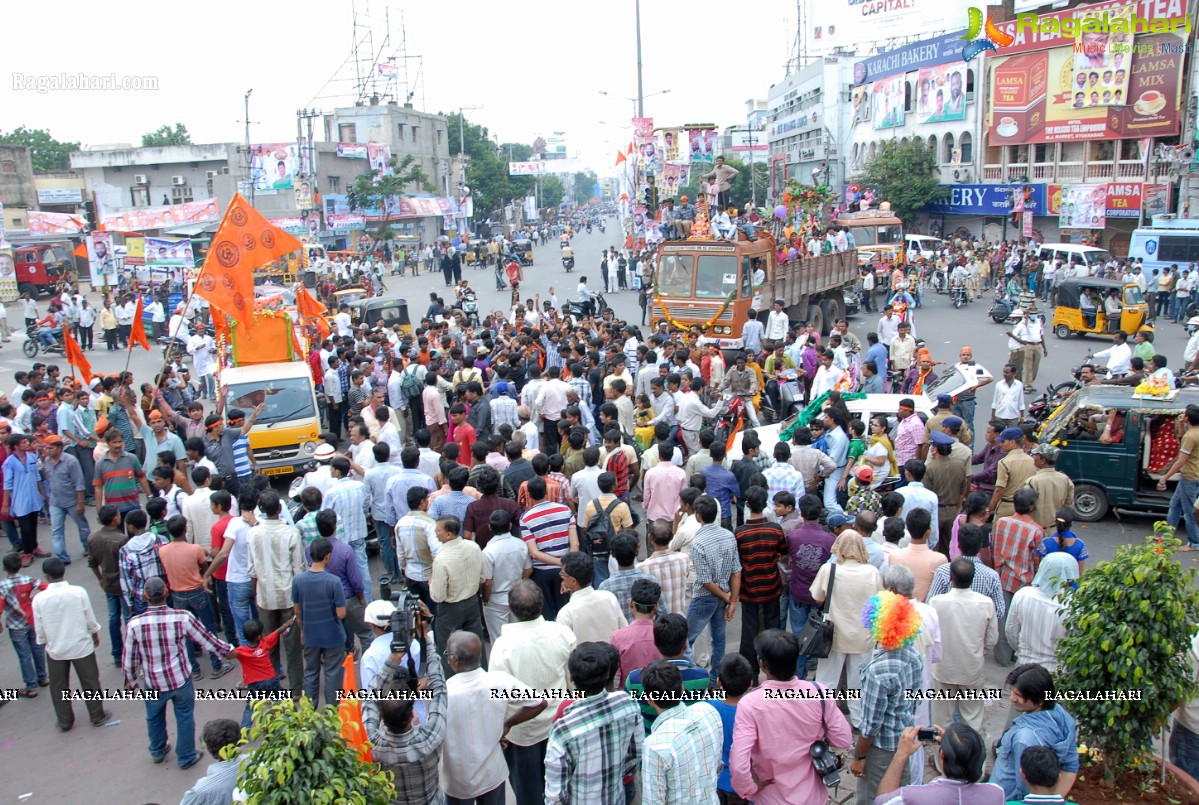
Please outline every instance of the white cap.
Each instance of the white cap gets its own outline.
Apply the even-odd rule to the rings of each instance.
[[[395,606],[388,600],[374,600],[365,607],[363,618],[366,623],[381,627],[385,627],[389,625],[391,616],[396,610]]]
[[[316,450],[314,456],[319,461],[329,461],[337,453],[333,446],[326,443],[319,446]]]

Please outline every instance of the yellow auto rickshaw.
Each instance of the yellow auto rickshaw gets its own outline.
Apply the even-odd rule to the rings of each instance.
[[[512,251],[520,260],[524,265],[532,265],[534,260],[533,242],[528,239],[516,239],[512,245]]]
[[[1121,330],[1130,337],[1142,329],[1152,330],[1145,325],[1148,314],[1148,304],[1138,285],[1114,280],[1087,277],[1066,279],[1055,285],[1056,303],[1052,324],[1053,331],[1058,338],[1067,338],[1074,334],[1088,334],[1109,335]],[[1120,316],[1109,316],[1106,311],[1109,298],[1119,300]]]
[[[473,266],[481,266],[486,265],[488,258],[488,249],[486,241],[479,239],[471,239],[468,243],[466,251],[466,256],[467,264]]]
[[[353,319],[355,324],[365,324],[372,329],[379,327],[390,329],[396,324],[400,325],[401,331],[404,335],[412,336],[414,332],[409,316],[406,299],[400,298],[392,298],[384,299],[374,298],[359,301],[351,305]]]

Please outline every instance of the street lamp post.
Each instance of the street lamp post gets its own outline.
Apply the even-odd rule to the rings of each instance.
[[[644,99],[642,77],[642,57],[641,34],[640,0],[635,0],[636,36],[637,80],[637,117],[644,117],[644,110],[643,105]]]
[[[644,117],[644,100],[653,97],[670,93],[672,89],[666,89],[646,95],[643,95],[641,88],[640,71],[639,69],[638,84],[638,94],[636,98],[625,96],[621,96],[601,90],[599,94],[611,97],[623,98],[633,104],[635,113],[637,117]],[[640,55],[638,59],[640,65]]]

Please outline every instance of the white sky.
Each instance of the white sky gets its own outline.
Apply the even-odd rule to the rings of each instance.
[[[266,4],[258,0],[208,0],[199,4],[114,0],[101,5],[66,0],[52,8],[35,3],[6,3],[3,71],[31,75],[76,74],[158,77],[159,91],[38,92],[15,89],[13,76],[0,75],[0,130],[47,127],[56,138],[91,145],[140,142],[141,135],[166,123],[184,122],[196,143],[243,140],[243,94],[251,87],[251,139],[257,143],[294,140],[297,108],[314,107],[326,111],[354,100],[327,96],[353,94],[353,17],[349,0]],[[628,142],[633,103],[616,96],[636,95],[634,0],[577,4],[524,0],[402,3],[392,0],[392,50],[398,50],[401,10],[406,24],[409,56],[423,56],[423,87],[415,81],[415,106],[433,112],[480,105],[466,119],[486,125],[504,141],[527,142],[555,131],[566,131],[569,149],[602,175],[611,171],[617,147]],[[703,0],[688,3],[642,0],[643,75],[646,96],[666,88],[672,92],[647,99],[644,110],[659,126],[712,121],[721,127],[744,123],[746,99],[766,97],[769,86],[782,79],[794,30],[795,8],[792,0],[766,0],[750,6]],[[375,0],[369,4],[376,50],[381,46],[385,3]],[[356,0],[360,24],[367,15],[368,4]],[[409,60],[409,75],[414,78],[421,62]],[[326,82],[338,72],[351,81]]]

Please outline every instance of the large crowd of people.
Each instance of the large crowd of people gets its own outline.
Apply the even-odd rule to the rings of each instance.
[[[128,684],[160,693],[145,709],[150,759],[190,768],[200,760],[194,687],[207,667],[213,680],[240,669],[242,686],[336,705],[347,657],[355,657],[362,688],[390,695],[362,703],[374,761],[395,774],[396,803],[503,803],[510,785],[517,803],[818,803],[828,798],[827,775],[812,764],[812,747],[844,751],[859,803],[1061,801],[1078,773],[1077,734],[1067,707],[1054,702],[1055,645],[1065,631],[1058,591],[1083,573],[1087,547],[1072,530],[1073,482],[1055,468],[1058,448],[1036,443],[1008,365],[990,417],[976,424],[974,395],[940,399],[926,422],[904,398],[894,419],[854,420],[840,395],[898,372],[904,395],[919,395],[935,378],[931,354],[912,337],[919,287],[900,271],[895,290],[912,298],[902,321],[890,304],[863,345],[841,321],[827,338],[789,322],[780,305],[751,319],[732,367],[697,331],[655,330],[534,295],[473,325],[437,298],[413,331],[339,328],[306,356],[323,408],[322,444],[290,500],[256,473],[248,435],[259,411],[234,408],[177,360],[140,387],[130,372],[81,384],[42,363],[16,374],[16,387],[0,407],[1,522],[12,544],[0,597],[28,699],[49,687],[58,730],[72,730],[75,713],[61,692],[100,687],[97,655],[107,650]],[[747,429],[734,457],[711,425],[724,389],[748,401],[779,393],[780,370],[802,369],[803,401],[824,399],[825,410],[773,447]],[[230,802],[240,763],[216,755],[238,739],[237,722],[214,718],[202,728],[202,742],[214,761],[183,803]],[[987,734],[979,698],[987,653],[1007,668],[1012,720],[1001,734]],[[392,601],[378,594],[384,578],[414,598],[416,632],[395,651]],[[103,592],[106,630],[86,590],[65,580],[72,561],[90,566]],[[831,643],[815,651],[810,630],[823,611],[833,627]],[[92,725],[110,719],[100,702],[87,703]],[[727,645],[726,626],[739,617],[740,643]],[[943,694],[936,703],[906,696],[917,688]],[[168,739],[167,702],[174,713],[174,746]],[[925,751],[943,776],[926,775]],[[820,697],[841,689],[849,701]],[[967,346],[958,365],[974,365]]]

